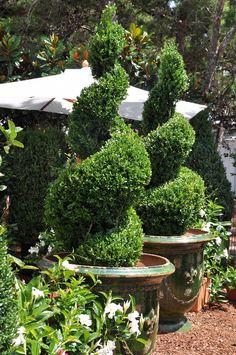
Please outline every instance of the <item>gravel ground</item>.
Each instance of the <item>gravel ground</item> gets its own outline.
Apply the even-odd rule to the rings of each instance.
[[[236,355],[236,304],[227,304],[229,303],[221,305],[213,305],[204,309],[198,313],[188,313],[187,316],[192,324],[192,329],[187,333],[175,333],[158,335],[156,350],[153,353],[153,355]]]

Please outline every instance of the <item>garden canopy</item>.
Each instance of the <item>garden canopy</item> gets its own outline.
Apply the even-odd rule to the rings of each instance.
[[[61,114],[67,114],[72,110],[73,102],[80,96],[82,89],[92,84],[95,80],[92,76],[90,67],[86,67],[81,69],[69,69],[61,74],[9,83],[0,84],[0,107],[13,109],[42,111],[53,112]],[[123,118],[141,121],[142,117],[143,106],[148,97],[148,91],[131,86],[129,86],[127,98],[122,102],[119,108],[119,113]],[[178,101],[176,107],[176,111],[184,115],[186,118],[190,119],[207,106],[185,101]]]

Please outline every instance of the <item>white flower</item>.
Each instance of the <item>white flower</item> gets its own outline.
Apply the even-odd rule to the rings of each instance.
[[[124,301],[123,308],[124,313],[127,313],[125,312],[129,309],[130,305],[130,301],[126,301],[125,303]]]
[[[221,231],[225,228],[223,226],[219,224],[218,226],[217,224],[216,230],[220,232]]]
[[[203,228],[204,231],[209,232],[210,230],[210,228],[212,224],[209,222],[208,223],[207,222]]]
[[[140,323],[140,325],[142,328],[145,322],[145,320],[142,313],[140,316],[140,321],[139,319]]]
[[[32,296],[36,297],[34,298],[44,297],[44,292],[34,287],[32,287]]]
[[[71,264],[70,264],[68,260],[64,260],[62,263],[62,267],[68,270],[74,270],[74,266]]]
[[[48,248],[47,253],[50,254],[51,253],[53,249],[52,246],[49,245]]]
[[[108,318],[112,319],[115,315],[115,314],[118,310],[122,312],[123,312],[123,309],[121,305],[119,303],[118,305],[114,303],[109,303],[105,308],[105,314],[108,314]]]
[[[20,345],[25,343],[24,332],[25,334],[25,328],[22,326],[18,329],[17,334],[18,334],[17,338],[14,339],[12,343],[14,347],[19,347]]]
[[[44,247],[45,245],[45,241],[44,240],[40,240],[40,243],[39,243],[41,247]]]
[[[18,328],[17,332],[20,336],[21,335],[25,333],[25,328],[26,327],[22,326]]]
[[[224,249],[222,255],[222,257],[228,258],[229,254],[228,256],[228,250],[226,249]]]
[[[129,324],[130,332],[133,334],[137,333],[136,334],[137,336],[141,334],[140,330],[139,329],[139,321],[135,319]]]
[[[109,339],[105,345],[98,350],[96,352],[97,355],[113,355],[113,349],[114,351],[116,347],[115,346],[115,342],[110,340]]]
[[[93,324],[92,323],[90,316],[86,314],[83,314],[79,315],[79,320],[81,324],[86,326],[89,327]]]
[[[200,217],[203,218],[206,214],[206,213],[202,208],[199,212]]]
[[[30,254],[34,254],[34,252],[37,256],[39,252],[39,247],[37,246],[33,247],[30,247],[28,251],[29,251]]]
[[[220,237],[218,237],[215,239],[215,243],[219,246],[220,245],[222,241]]]
[[[139,313],[136,311],[133,312],[128,315],[128,317],[127,317],[130,322],[137,321],[135,320],[139,317]]]

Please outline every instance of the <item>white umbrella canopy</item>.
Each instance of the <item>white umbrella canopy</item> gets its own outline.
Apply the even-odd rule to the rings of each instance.
[[[0,107],[7,108],[25,110],[33,110],[51,112],[62,114],[67,114],[72,110],[73,102],[80,96],[82,89],[91,85],[95,80],[92,76],[90,67],[86,67],[81,69],[69,69],[60,74],[15,82],[11,83],[0,84]],[[141,121],[144,103],[148,98],[148,91],[131,86],[129,86],[127,98],[122,102],[119,108],[119,113],[123,118]],[[184,115],[186,118],[190,119],[207,106],[185,101],[178,101],[176,107],[176,111]]]

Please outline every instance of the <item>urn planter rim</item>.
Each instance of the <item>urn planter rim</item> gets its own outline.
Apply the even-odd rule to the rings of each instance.
[[[190,244],[205,242],[215,239],[214,235],[208,232],[198,229],[189,229],[186,233],[180,236],[172,236],[152,235],[145,235],[144,238],[144,243],[163,244]]]
[[[109,278],[118,278],[122,277],[131,278],[141,278],[145,277],[154,278],[161,276],[167,276],[174,273],[175,269],[174,265],[166,258],[162,256],[147,253],[143,253],[141,257],[141,263],[143,258],[147,258],[152,257],[152,265],[148,266],[140,265],[142,266],[124,267],[118,267],[96,266],[84,265],[74,264],[70,264],[71,266],[77,273],[85,275],[91,273],[99,277],[100,276],[104,278],[108,277]],[[52,264],[52,261],[46,258],[45,258],[40,266],[45,267],[47,265]],[[155,265],[154,261],[155,259],[160,261]]]

